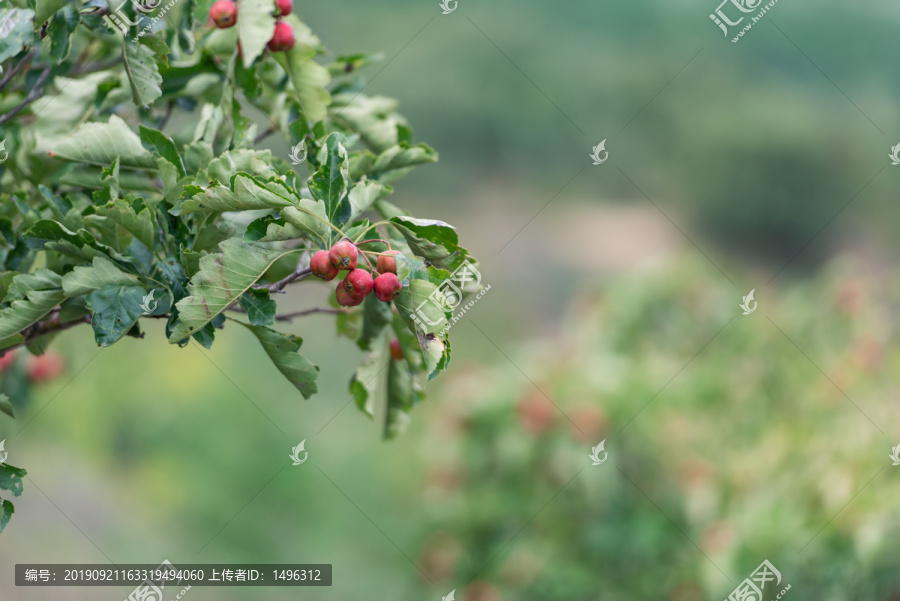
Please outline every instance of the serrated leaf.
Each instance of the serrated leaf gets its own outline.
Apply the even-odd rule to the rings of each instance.
[[[132,286],[138,284],[138,279],[134,276],[121,271],[116,265],[104,257],[98,256],[93,259],[92,266],[77,266],[70,272],[62,277],[61,282],[62,288],[67,298],[72,298],[90,293],[101,288],[119,286]]]
[[[391,359],[384,351],[384,344],[382,340],[381,344],[375,345],[374,350],[366,355],[350,380],[349,389],[353,399],[360,410],[370,417],[374,417],[374,402],[378,395],[379,383],[379,377]]]
[[[57,13],[56,13],[47,29],[47,35],[50,39],[51,44],[50,49],[50,55],[55,59],[55,63],[58,64],[65,60],[68,56],[70,51],[72,34],[80,21],[80,16],[77,10],[71,5],[66,5]]]
[[[0,12],[0,63],[19,54],[25,45],[31,43],[33,39],[33,21],[35,13],[31,9],[10,8],[12,9],[2,8]]]
[[[278,251],[262,249],[248,245],[237,239],[228,239],[220,245],[222,252],[204,256],[200,259],[199,270],[192,278],[192,283],[187,287],[190,295],[176,303],[179,314],[179,319],[168,340],[172,343],[177,343],[203,327],[223,311],[260,278],[275,260],[291,251]]]
[[[319,368],[298,352],[303,340],[295,336],[281,333],[266,327],[246,324],[239,322],[251,331],[257,338],[265,351],[276,367],[300,392],[307,399],[317,392],[316,379],[318,375]]]
[[[368,151],[355,153],[350,162],[350,173],[354,180],[364,175],[378,179],[384,183],[390,183],[399,179],[415,166],[422,164],[435,162],[438,158],[438,154],[426,144],[411,145],[404,143],[390,147],[377,156]]]
[[[277,309],[277,305],[275,301],[271,299],[269,289],[253,289],[251,288],[242,295],[239,302],[241,307],[245,312],[251,324],[257,326],[268,326],[273,324]]]
[[[109,346],[116,342],[129,331],[143,314],[142,302],[146,292],[141,286],[113,286],[103,288],[90,293],[87,297],[88,306],[92,313],[91,325],[94,331],[95,341],[101,346]]]
[[[139,133],[140,139],[145,148],[149,150],[154,151],[176,168],[178,173],[179,178],[185,177],[186,174],[184,165],[180,154],[174,141],[164,133],[158,130],[146,127],[142,123],[139,127]]]
[[[33,248],[42,248],[46,250],[54,250],[80,259],[84,261],[92,261],[95,256],[103,256],[123,261],[129,260],[108,246],[99,243],[91,233],[84,229],[72,231],[58,222],[46,219],[37,221],[24,235],[26,242]]]
[[[37,322],[65,299],[65,294],[61,287],[61,276],[47,269],[38,269],[34,274],[21,274],[15,277],[3,302],[12,304],[0,310],[0,340],[16,334]]]
[[[331,102],[331,97],[326,88],[331,79],[328,69],[320,65],[312,59],[320,50],[306,42],[312,39],[319,42],[311,33],[308,27],[293,16],[289,16],[288,21],[294,30],[296,42],[293,48],[285,52],[273,53],[275,59],[287,73],[292,85],[294,96],[305,118],[311,121],[323,120],[327,114],[327,108]]]
[[[412,279],[408,286],[404,286],[393,302],[404,321],[410,329],[434,334],[440,332],[448,323],[444,308],[441,303],[441,294],[438,286],[429,281],[418,279]]]
[[[162,95],[161,85],[162,79],[156,59],[156,53],[149,47],[126,38],[123,47],[124,66],[131,85],[134,103],[140,108],[147,108]]]
[[[375,298],[374,294],[369,294],[363,304],[363,314],[362,329],[360,337],[357,343],[360,348],[364,350],[369,350],[373,341],[377,340],[384,329],[392,320],[392,312],[390,303],[383,302]]]
[[[458,245],[458,237],[454,227],[442,221],[418,219],[404,216],[399,216],[389,219],[392,223],[403,236],[413,253],[424,258],[437,267],[451,271],[460,265],[469,255],[468,251]]]
[[[272,37],[275,27],[275,20],[272,15],[275,11],[275,5],[273,0],[238,0],[237,7],[239,18],[237,22],[238,33],[241,46],[244,66],[249,68],[253,63],[263,52],[268,42]]]
[[[330,222],[339,225],[347,220],[350,214],[349,202],[346,198],[349,182],[347,150],[343,146],[343,136],[337,133],[332,133],[327,139],[319,158],[321,166],[309,179],[308,184],[310,192],[315,199],[323,201],[325,205],[326,214]]]
[[[371,180],[363,179],[355,184],[349,192],[348,197],[351,209],[350,216],[347,221],[351,222],[368,209],[377,201],[393,193],[393,188],[385,185],[380,182]]]
[[[4,490],[9,491],[12,495],[17,497],[21,495],[23,488],[22,478],[27,474],[26,470],[4,463],[0,465],[0,490]]]
[[[107,123],[93,122],[84,123],[73,134],[57,143],[49,154],[61,159],[105,167],[111,164],[115,158],[119,156],[120,166],[156,170],[157,166],[154,156],[142,146],[140,139],[119,116],[111,115]]]
[[[96,208],[97,214],[107,217],[142,243],[147,249],[152,251],[154,247],[154,239],[155,221],[148,207],[144,207],[140,212],[136,212],[129,203],[122,199],[115,199],[104,205]]]

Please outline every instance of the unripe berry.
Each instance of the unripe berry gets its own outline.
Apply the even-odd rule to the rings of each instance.
[[[344,280],[344,286],[355,296],[363,298],[369,294],[373,288],[373,279],[370,273],[362,269],[352,269],[347,275]]]
[[[396,255],[403,254],[399,251],[393,250],[389,250],[377,257],[376,268],[379,273],[392,273],[396,274],[396,259],[392,256],[386,256],[389,255]]]
[[[215,26],[221,29],[229,28],[235,25],[237,18],[237,8],[235,4],[232,0],[219,0],[212,5],[208,16]]]
[[[385,302],[389,302],[402,290],[402,284],[394,273],[383,273],[374,280],[374,285],[375,295],[378,300]]]
[[[397,360],[401,360],[404,358],[402,348],[398,339],[395,338],[390,341],[390,353],[393,359]]]
[[[311,259],[310,264],[310,268],[313,275],[326,281],[334,279],[339,272],[338,268],[332,265],[329,259],[329,251],[322,250],[315,253]]]
[[[348,241],[339,241],[329,250],[329,261],[335,267],[340,270],[351,270],[356,268],[358,256],[358,251],[355,245]]]
[[[365,297],[359,297],[355,295],[346,287],[345,282],[342,280],[338,285],[336,289],[336,298],[338,303],[342,306],[349,307],[356,306],[362,303]]]
[[[293,49],[295,42],[293,29],[289,23],[282,21],[278,21],[275,25],[275,29],[272,37],[267,45],[271,51],[276,52]]]
[[[292,0],[276,0],[276,14],[282,16],[289,15],[292,11],[292,7],[293,3]]]

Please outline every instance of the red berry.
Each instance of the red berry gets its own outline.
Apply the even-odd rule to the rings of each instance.
[[[343,306],[348,307],[356,306],[362,303],[365,297],[355,296],[345,285],[345,281],[342,280],[338,285],[336,289],[336,298],[338,303]]]
[[[394,338],[390,343],[390,353],[393,359],[397,360],[401,360],[404,358],[402,348],[398,339]]]
[[[271,51],[276,52],[292,49],[295,43],[293,29],[289,23],[282,21],[278,21],[275,25],[275,29],[272,37],[267,45]]]
[[[394,273],[383,273],[374,280],[374,288],[376,298],[384,302],[389,302],[402,290],[402,284]]]
[[[215,26],[221,29],[229,28],[235,25],[237,18],[237,8],[235,4],[232,0],[219,0],[212,5],[209,14],[209,18]]]
[[[351,270],[356,268],[358,255],[358,251],[355,245],[348,241],[339,241],[329,250],[329,261],[335,267],[340,270]]]
[[[392,256],[386,256],[389,255],[398,255],[403,254],[399,251],[393,250],[388,250],[383,254],[378,256],[376,263],[376,268],[379,273],[392,273],[396,274],[396,259]]]
[[[16,350],[12,350],[7,352],[2,356],[0,356],[0,372],[4,372],[15,362],[16,356]]]
[[[352,269],[347,275],[344,280],[344,286],[355,296],[363,298],[369,294],[373,288],[373,279],[370,273],[362,269]]]
[[[283,16],[288,15],[292,12],[292,8],[293,4],[292,0],[276,0],[276,6],[277,10],[276,14]]]
[[[27,362],[27,371],[29,379],[33,382],[37,383],[53,379],[63,374],[65,367],[65,362],[62,356],[57,352],[49,351],[43,355],[37,356],[29,355]]]
[[[313,275],[326,281],[333,280],[340,271],[330,263],[328,251],[323,250],[315,253],[311,259],[310,264],[310,268]]]

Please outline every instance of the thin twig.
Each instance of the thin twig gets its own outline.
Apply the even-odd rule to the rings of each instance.
[[[275,321],[290,321],[294,318],[318,313],[335,314],[345,314],[351,312],[347,309],[331,308],[314,308],[305,310],[293,312],[275,316]]]
[[[254,144],[258,144],[263,140],[277,131],[276,127],[273,125],[269,125],[265,130],[256,136],[254,140]]]
[[[45,321],[35,323],[21,332],[24,338],[22,342],[12,345],[0,350],[0,356],[4,355],[10,351],[19,347],[28,345],[39,338],[46,335],[63,331],[80,324],[91,322],[90,314],[76,320],[64,323],[59,320],[58,312]]]
[[[74,69],[71,73],[73,75],[83,75],[105,70],[115,66],[124,61],[121,56],[105,62],[97,62],[84,64]]]
[[[28,62],[33,58],[37,51],[37,48],[33,48],[0,80],[0,90],[2,90],[17,73],[21,71]]]
[[[261,288],[266,288],[271,292],[282,292],[287,285],[302,279],[311,274],[311,268],[299,268],[284,279],[269,285],[259,286]]]
[[[0,125],[2,125],[11,119],[29,104],[41,97],[44,93],[42,87],[50,73],[51,69],[48,65],[38,78],[34,86],[22,102],[7,113],[0,117]]]
[[[170,101],[167,106],[166,111],[157,128],[159,131],[163,131],[171,116],[172,116],[175,105],[174,101]]]

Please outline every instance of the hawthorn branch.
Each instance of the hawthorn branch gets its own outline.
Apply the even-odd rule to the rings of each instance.
[[[29,92],[24,100],[18,105],[5,114],[0,117],[0,125],[4,124],[12,118],[28,105],[44,95],[43,85],[49,75],[51,70],[50,66],[46,66],[35,83],[34,87]]]
[[[0,90],[2,90],[12,79],[18,73],[25,67],[35,55],[37,51],[37,48],[33,48],[0,80]]]
[[[311,274],[311,268],[299,268],[292,273],[292,274],[281,280],[269,285],[259,286],[259,288],[267,288],[270,292],[281,293],[287,285],[300,280]]]
[[[334,308],[313,308],[311,309],[303,310],[280,315],[276,315],[274,319],[277,321],[290,321],[294,318],[318,313],[335,314],[343,314],[350,313],[350,311],[346,309]]]
[[[51,317],[43,321],[38,322],[27,328],[21,332],[24,338],[22,342],[12,345],[0,350],[0,356],[4,355],[10,351],[17,348],[28,345],[43,336],[60,332],[81,324],[87,323],[91,323],[91,319],[90,315],[83,316],[82,318],[67,322],[60,322],[57,309],[51,312]]]

